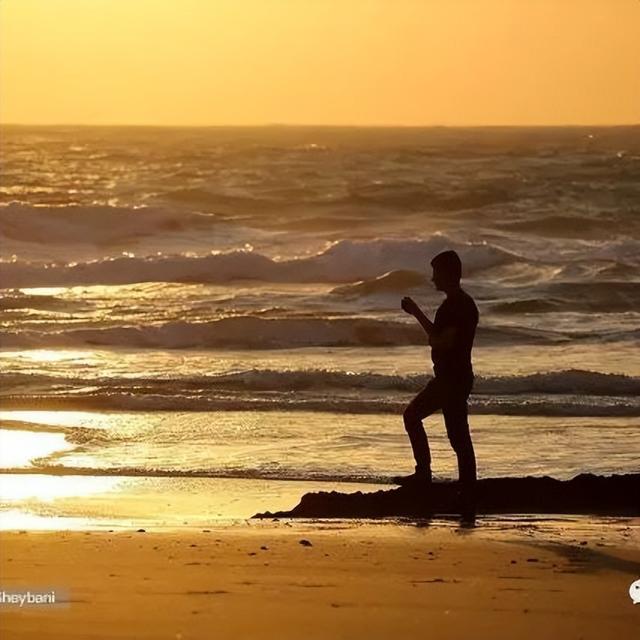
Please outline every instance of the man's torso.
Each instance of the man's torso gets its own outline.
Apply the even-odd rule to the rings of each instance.
[[[461,289],[449,295],[437,310],[434,322],[437,331],[440,332],[449,327],[455,328],[455,335],[453,345],[448,348],[440,348],[432,347],[431,355],[434,367],[434,372],[437,377],[452,376],[473,376],[471,353],[479,316],[477,308],[472,298]]]

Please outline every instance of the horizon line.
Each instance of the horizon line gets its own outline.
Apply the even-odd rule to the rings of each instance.
[[[596,128],[633,127],[640,126],[639,122],[603,123],[527,124],[385,124],[381,123],[373,124],[337,124],[315,123],[287,123],[221,124],[152,124],[130,123],[27,123],[13,122],[0,122],[0,127],[99,127],[110,128],[121,127],[182,129],[227,128],[344,128],[376,129],[409,129],[448,128],[455,129],[526,128]]]

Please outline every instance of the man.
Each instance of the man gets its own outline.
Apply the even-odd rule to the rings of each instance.
[[[474,377],[471,359],[471,352],[478,320],[478,310],[472,298],[460,286],[462,268],[460,259],[455,251],[446,251],[437,255],[431,262],[433,270],[432,280],[436,289],[445,293],[446,298],[437,311],[433,323],[428,319],[412,298],[404,297],[400,306],[407,313],[415,317],[428,335],[434,372],[434,376],[409,404],[403,414],[404,424],[410,440],[416,464],[414,474],[393,479],[399,484],[416,488],[428,487],[432,481],[430,451],[422,420],[438,410],[442,410],[449,440],[457,456],[460,484],[465,495],[472,494],[476,479],[476,461],[469,430],[467,400],[472,387]]]

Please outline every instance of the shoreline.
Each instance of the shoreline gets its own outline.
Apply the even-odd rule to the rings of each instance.
[[[494,516],[519,519],[533,516],[542,519],[555,516],[614,517],[640,517],[640,474],[601,476],[582,474],[568,481],[556,480],[550,477],[490,478],[479,480],[475,513],[460,508],[457,481],[434,482],[430,497],[384,484],[243,478],[120,476],[114,474],[89,476],[26,474],[0,474],[0,530],[79,530],[131,527],[208,527],[224,522],[233,523],[253,519],[302,519],[329,522],[337,520],[395,520],[405,518],[424,521],[457,518],[469,523],[471,515],[481,519]]]

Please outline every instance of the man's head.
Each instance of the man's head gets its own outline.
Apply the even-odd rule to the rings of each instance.
[[[446,291],[450,289],[458,287],[460,283],[462,267],[461,261],[457,253],[451,249],[440,253],[432,259],[431,264],[433,271],[432,280],[437,290]]]

